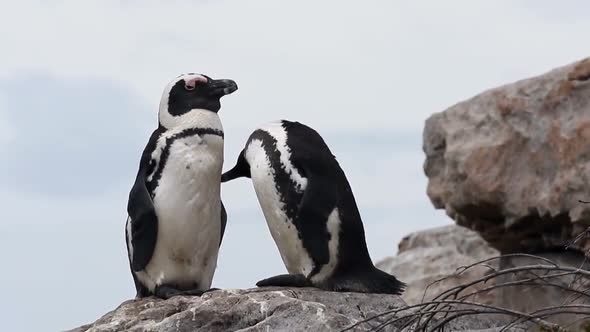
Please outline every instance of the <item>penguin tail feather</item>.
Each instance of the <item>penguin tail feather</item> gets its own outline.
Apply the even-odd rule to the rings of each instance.
[[[330,284],[330,288],[335,291],[370,293],[384,294],[401,295],[406,288],[406,284],[398,279],[394,276],[380,270],[373,266],[371,269],[334,279]]]
[[[370,278],[369,287],[373,290],[372,292],[376,293],[380,293],[400,295],[403,293],[406,287],[406,284],[399,280],[394,276],[387,273],[375,267],[372,272]]]

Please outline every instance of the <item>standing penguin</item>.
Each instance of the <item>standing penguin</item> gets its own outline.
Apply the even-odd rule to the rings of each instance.
[[[217,262],[218,251],[226,224],[226,214],[220,198],[220,180],[223,161],[223,129],[218,113],[220,106],[220,98],[237,90],[237,84],[231,80],[214,80],[204,75],[190,73],[179,76],[165,88],[159,107],[159,127],[153,132],[142,155],[136,180],[130,192],[127,210],[129,215],[126,225],[126,240],[131,269],[138,297],[153,295],[163,298],[168,298],[175,295],[199,295],[210,288]]]
[[[362,222],[351,188],[342,169],[322,138],[316,131],[300,123],[283,120],[259,128],[251,134],[234,168],[222,175],[222,183],[243,176],[251,178],[268,226],[289,274],[275,276],[258,282],[256,286],[287,286],[300,287],[313,286],[324,290],[370,293],[402,294],[405,285],[394,277],[376,268],[371,261],[366,244]]]

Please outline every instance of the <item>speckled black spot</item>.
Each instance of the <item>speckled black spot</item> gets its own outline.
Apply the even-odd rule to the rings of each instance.
[[[263,130],[256,130],[251,134],[247,145],[254,140],[259,140],[270,162],[270,166],[273,170],[276,189],[280,197],[280,201],[284,204],[286,214],[289,219],[294,220],[296,216],[298,206],[303,196],[303,192],[299,188],[298,184],[293,181],[283,166],[280,160],[281,156],[281,152],[277,148],[277,140],[267,132]]]

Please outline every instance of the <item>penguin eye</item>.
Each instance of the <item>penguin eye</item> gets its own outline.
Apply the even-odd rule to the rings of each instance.
[[[207,79],[204,77],[199,75],[191,78],[187,80],[185,80],[185,90],[190,91],[191,91],[195,90],[198,84],[203,84],[207,83]]]

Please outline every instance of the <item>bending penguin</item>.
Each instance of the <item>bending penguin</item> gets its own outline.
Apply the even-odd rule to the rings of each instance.
[[[303,287],[311,286],[326,290],[368,293],[402,294],[405,285],[394,277],[376,268],[371,261],[366,244],[362,222],[351,188],[343,171],[320,135],[313,129],[300,123],[283,120],[260,127],[251,134],[234,167],[222,175],[222,183],[240,177],[250,177],[272,236],[278,248],[283,261],[289,274],[280,275],[259,281],[256,286],[280,286]]]
[[[217,258],[226,223],[226,213],[220,198],[220,182],[223,160],[224,133],[218,113],[220,109],[220,98],[237,90],[237,84],[231,80],[215,80],[201,74],[186,74],[178,77],[165,88],[159,107],[159,126],[152,134],[142,154],[136,180],[130,192],[127,210],[129,215],[126,225],[126,240],[131,269],[138,297],[154,295],[163,298],[179,295],[200,295],[210,288],[217,262]]]

